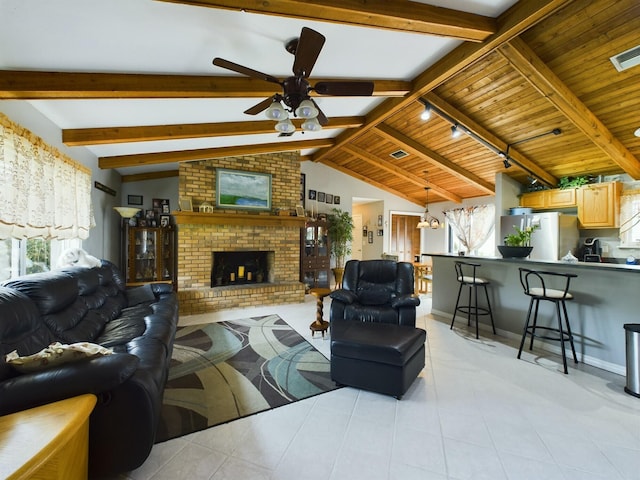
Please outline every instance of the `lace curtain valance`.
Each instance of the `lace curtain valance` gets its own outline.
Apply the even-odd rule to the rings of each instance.
[[[473,252],[483,245],[493,231],[495,223],[495,207],[491,204],[486,205],[479,205],[459,208],[448,210],[443,212],[458,239],[466,248],[467,252]]]
[[[13,238],[36,238],[53,239],[88,238],[90,229],[95,225],[91,201],[91,173],[89,169],[67,157],[56,149],[45,144],[40,138],[11,121],[0,113],[0,239]]]

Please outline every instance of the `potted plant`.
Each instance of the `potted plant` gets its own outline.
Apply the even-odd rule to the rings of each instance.
[[[334,207],[328,215],[328,234],[331,245],[331,252],[335,259],[335,268],[332,269],[336,281],[336,285],[341,285],[344,272],[345,257],[351,254],[351,242],[353,239],[353,220],[349,212],[343,211]]]
[[[531,237],[533,233],[540,225],[532,225],[534,226],[529,226],[522,229],[514,225],[515,233],[508,235],[504,238],[504,245],[499,245],[498,249],[504,258],[523,258],[527,256],[531,253],[533,247],[530,246]]]

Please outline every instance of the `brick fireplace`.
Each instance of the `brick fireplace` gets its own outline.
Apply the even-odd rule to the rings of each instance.
[[[217,210],[213,213],[199,213],[197,207],[205,201],[215,206],[215,167],[272,174],[272,205],[274,209],[294,209],[299,200],[300,178],[299,155],[295,152],[244,157],[232,157],[180,164],[180,198],[191,198],[195,212],[173,212],[178,232],[178,292],[181,314],[194,314],[224,309],[283,303],[295,303],[304,301],[305,286],[299,281],[299,268],[300,230],[304,225],[305,218],[275,215],[271,212],[261,212],[237,210]],[[258,273],[254,259],[242,264],[245,276],[244,281],[237,281],[239,263],[235,266],[234,282],[230,277],[231,270],[227,268],[226,277],[222,285],[212,284],[212,269],[215,257],[214,253],[247,252],[250,257],[256,257],[251,252],[265,252],[265,279],[258,283],[253,274]],[[252,271],[252,281],[246,281],[246,271]]]

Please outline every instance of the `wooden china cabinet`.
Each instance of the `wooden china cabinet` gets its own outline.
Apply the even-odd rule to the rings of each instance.
[[[331,253],[328,235],[328,222],[324,221],[316,221],[308,220],[301,232],[301,245],[300,250],[301,254],[300,265],[300,281],[304,283],[307,290],[313,288],[330,288],[331,279],[330,262],[330,257]]]
[[[132,286],[155,282],[171,283],[176,288],[177,279],[176,250],[176,231],[172,226],[166,227],[141,227],[127,226],[123,233],[125,237],[125,248],[126,282],[127,286]]]

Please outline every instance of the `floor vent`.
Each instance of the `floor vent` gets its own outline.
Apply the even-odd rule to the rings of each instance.
[[[619,71],[623,71],[632,67],[640,64],[640,45],[639,45],[626,51],[609,58],[615,67]]]
[[[393,152],[389,155],[396,159],[401,159],[406,157],[410,154],[409,153],[401,149],[398,150]]]

